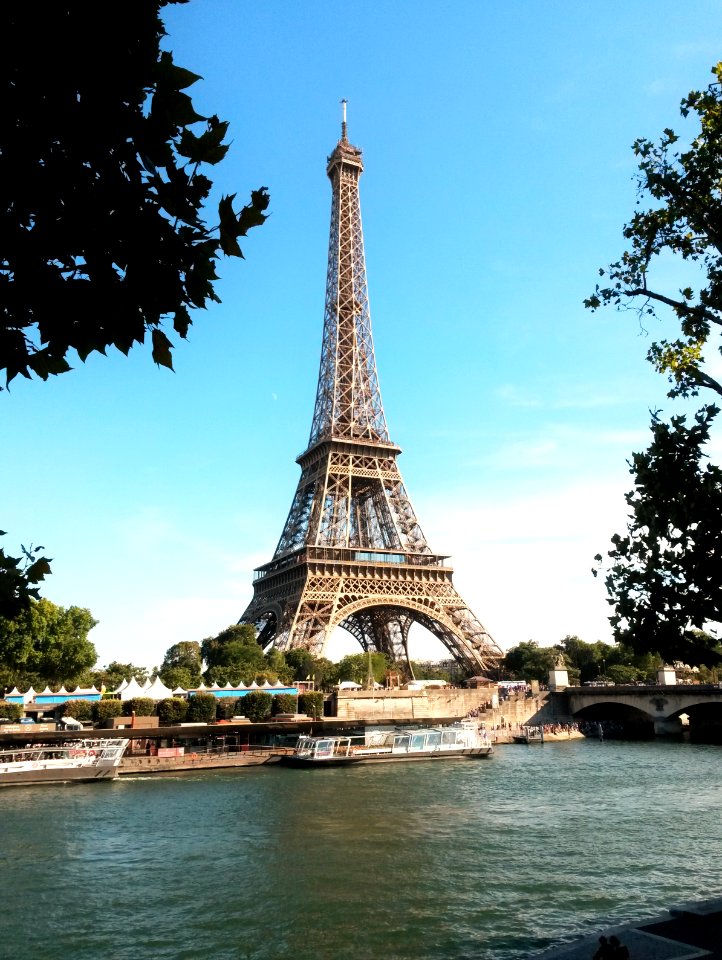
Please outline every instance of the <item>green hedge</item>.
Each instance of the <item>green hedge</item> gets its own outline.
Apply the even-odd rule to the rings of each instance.
[[[0,717],[4,717],[13,722],[17,721],[23,716],[23,706],[19,704],[9,702],[4,700],[0,700]]]
[[[203,693],[198,693],[189,698],[188,719],[191,722],[203,722],[207,723],[215,721],[217,708],[217,699],[213,694]]]
[[[70,700],[63,704],[58,715],[70,717],[82,721],[91,721],[93,713],[93,702],[85,699],[80,699],[76,700]]]
[[[320,691],[310,691],[299,695],[299,712],[304,713],[313,718],[320,718],[323,714],[324,694]]]
[[[156,703],[153,699],[145,697],[136,697],[125,702],[125,715],[131,715],[133,712],[140,717],[154,716],[156,711]]]
[[[119,700],[104,699],[93,704],[93,720],[98,723],[103,723],[108,720],[123,715],[125,705]]]
[[[241,698],[243,705],[243,711],[246,717],[252,722],[263,722],[269,719],[271,715],[273,696],[265,691],[258,691],[254,690]]]
[[[173,725],[184,722],[188,714],[189,704],[184,698],[174,697],[161,700],[157,705],[157,712],[161,725]]]
[[[272,713],[274,715],[281,713],[295,713],[297,706],[297,699],[295,695],[289,694],[277,694],[273,696]]]

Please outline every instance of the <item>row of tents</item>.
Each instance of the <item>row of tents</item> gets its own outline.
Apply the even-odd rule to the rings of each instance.
[[[260,685],[254,681],[249,685],[232,685],[228,683],[223,687],[216,683],[208,686],[202,683],[197,687],[186,690],[181,687],[170,690],[157,675],[152,681],[148,679],[142,685],[133,677],[129,680],[123,680],[116,690],[109,691],[104,688],[98,689],[94,686],[87,688],[78,687],[70,692],[63,685],[55,693],[48,686],[41,692],[36,692],[31,686],[26,692],[20,692],[16,686],[5,698],[7,702],[21,704],[49,704],[81,699],[98,701],[104,696],[113,696],[125,701],[143,697],[157,701],[173,697],[186,697],[201,693],[209,693],[219,697],[242,696],[253,690],[261,690],[274,694],[288,693],[295,696],[299,692],[297,686],[288,686],[279,680],[273,684],[266,680]]]

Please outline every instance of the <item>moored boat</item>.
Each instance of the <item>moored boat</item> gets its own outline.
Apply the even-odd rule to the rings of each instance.
[[[527,725],[522,727],[521,733],[512,735],[513,742],[526,744],[539,743],[544,744],[544,728],[541,726],[535,726]]]
[[[57,783],[71,781],[107,780],[117,777],[120,762],[129,742],[127,738],[111,739],[86,739],[55,745],[41,745],[0,751],[0,786]]]
[[[476,724],[463,722],[445,727],[428,727],[405,730],[367,732],[365,736],[300,736],[293,753],[281,757],[281,764],[293,766],[340,766],[384,762],[401,762],[423,760],[464,759],[477,759],[489,757],[493,752],[493,747],[484,730],[480,733]]]

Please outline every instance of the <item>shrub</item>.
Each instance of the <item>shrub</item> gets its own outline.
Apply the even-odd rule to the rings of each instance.
[[[23,716],[23,707],[19,704],[9,702],[4,700],[0,700],[0,716],[6,718],[11,721],[17,721]]]
[[[157,705],[157,712],[161,725],[173,725],[184,722],[188,713],[188,702],[183,698],[177,697],[162,699]]]
[[[273,699],[272,695],[264,691],[252,691],[243,698],[244,714],[252,722],[262,722],[270,719]]]
[[[217,708],[216,717],[220,720],[230,720],[236,713],[236,707],[237,699],[230,697],[226,697],[222,698],[217,698]]]
[[[59,715],[66,716],[82,721],[91,721],[93,710],[93,702],[85,699],[79,699],[77,700],[70,700],[62,705]]]
[[[246,699],[246,695],[240,697],[234,701],[234,715],[242,716],[246,715],[245,711],[246,709],[245,705]]]
[[[92,711],[95,722],[102,723],[112,718],[120,716],[124,714],[124,704],[120,700],[104,699],[94,703]]]
[[[318,719],[323,715],[323,710],[324,696],[322,692],[318,691],[310,691],[299,695],[299,711],[306,714],[311,717]]]
[[[153,699],[145,697],[138,697],[127,700],[125,706],[126,716],[134,712],[138,716],[154,716],[156,709],[156,703]]]
[[[216,720],[217,699],[213,694],[203,693],[198,693],[190,697],[188,708],[188,719],[192,722],[203,722],[208,723]]]
[[[295,695],[289,694],[277,694],[273,696],[272,713],[274,715],[281,713],[295,713],[297,706],[297,699]]]

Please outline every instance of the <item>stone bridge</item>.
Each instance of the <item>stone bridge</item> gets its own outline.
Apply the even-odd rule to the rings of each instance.
[[[690,685],[642,686],[631,685],[570,687],[556,695],[565,699],[568,712],[576,720],[602,721],[606,720],[652,728],[657,735],[677,734],[688,728],[691,736],[698,735],[703,739],[722,740],[722,684],[710,685]]]

